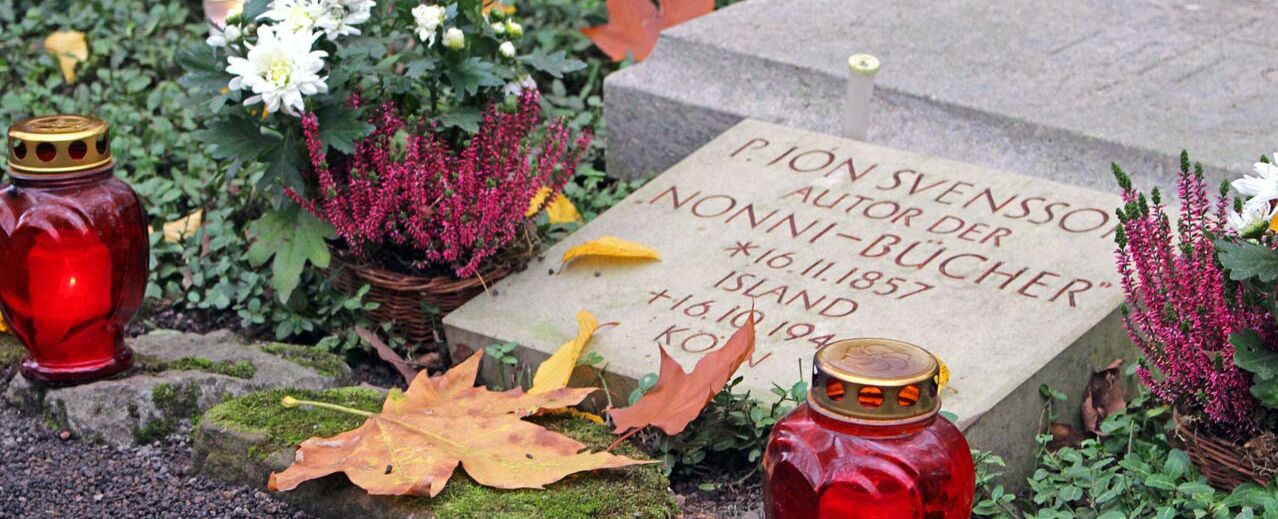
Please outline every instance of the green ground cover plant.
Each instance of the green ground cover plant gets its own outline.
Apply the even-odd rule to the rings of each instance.
[[[974,451],[974,460],[977,466],[977,489],[973,516],[1009,519],[1089,518],[1102,519],[1142,518],[1245,518],[1278,516],[1278,494],[1272,486],[1265,488],[1253,483],[1244,484],[1229,494],[1210,487],[1190,461],[1185,451],[1175,448],[1171,409],[1142,388],[1125,411],[1106,417],[1099,428],[1106,436],[1082,440],[1078,445],[1050,449],[1051,434],[1038,435],[1038,466],[1027,482],[1027,490],[1019,495],[1009,492],[1000,472],[1003,462],[997,455]],[[1061,394],[1049,391],[1047,404],[1049,412]]]

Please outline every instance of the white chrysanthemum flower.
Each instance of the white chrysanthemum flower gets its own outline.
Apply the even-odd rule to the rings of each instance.
[[[512,42],[507,41],[500,44],[498,50],[501,55],[507,58],[514,58],[516,54],[516,49]]]
[[[210,25],[210,33],[206,41],[207,44],[214,47],[224,47],[231,43],[235,43],[241,38],[242,34],[240,27],[233,24],[222,28],[216,25]]]
[[[415,30],[418,38],[424,42],[429,46],[434,44],[438,28],[444,23],[446,15],[445,9],[437,5],[420,5],[412,9],[412,13],[415,23]]]
[[[1244,176],[1244,178],[1233,181],[1231,186],[1243,196],[1264,198],[1268,200],[1278,199],[1278,165],[1256,162],[1253,168],[1255,176]]]
[[[492,29],[494,30],[496,34],[501,35],[506,32],[506,28],[505,23],[501,22],[497,22],[491,24]]]
[[[1253,198],[1243,205],[1241,212],[1230,212],[1227,216],[1229,227],[1235,231],[1240,237],[1251,238],[1259,237],[1268,227],[1275,213],[1271,201],[1257,198]]]
[[[259,15],[257,19],[264,19],[276,21],[279,27],[291,32],[309,33],[324,26],[334,26],[336,22],[332,18],[329,0],[272,0],[268,10]]]
[[[506,84],[503,89],[504,95],[520,96],[524,91],[531,90],[535,91],[538,87],[534,79],[529,75],[526,74],[519,79]]]
[[[318,76],[324,65],[323,58],[327,56],[326,52],[312,49],[312,45],[318,35],[308,32],[297,33],[270,26],[262,26],[257,29],[257,42],[249,46],[246,57],[229,57],[227,71],[235,76],[228,86],[234,90],[251,90],[255,95],[243,101],[246,106],[264,101],[267,112],[275,112],[281,109],[290,115],[297,116],[304,110],[303,96],[327,92],[326,78]]]
[[[446,30],[443,36],[442,43],[450,49],[457,50],[464,48],[465,44],[465,35],[461,30],[455,27],[453,27]]]
[[[328,0],[328,14],[317,21],[317,27],[323,29],[328,40],[335,41],[340,37],[350,35],[358,35],[362,32],[354,26],[366,22],[371,16],[371,9],[376,6],[375,0]]]

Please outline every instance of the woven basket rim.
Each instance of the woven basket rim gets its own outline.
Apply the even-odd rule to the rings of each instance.
[[[1266,483],[1261,476],[1256,463],[1246,451],[1244,445],[1236,441],[1220,437],[1207,431],[1203,431],[1195,424],[1187,423],[1186,416],[1173,407],[1173,418],[1176,435],[1184,441],[1186,450],[1193,454],[1196,450],[1198,455],[1211,462],[1211,466],[1204,467],[1201,463],[1197,463],[1199,470],[1213,482],[1226,479],[1255,481],[1262,484]]]
[[[497,279],[503,277],[511,272],[511,266],[502,264],[490,266],[470,278],[460,279],[450,276],[439,275],[433,276],[423,276],[391,271],[369,263],[352,260],[343,253],[337,253],[333,257],[337,264],[333,268],[347,268],[360,279],[376,286],[399,292],[455,292],[481,286],[487,289],[488,279]]]

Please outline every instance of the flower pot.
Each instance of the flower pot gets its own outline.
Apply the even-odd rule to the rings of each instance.
[[[1212,486],[1224,492],[1230,492],[1236,487],[1250,480],[1265,486],[1274,473],[1272,469],[1266,470],[1258,466],[1255,459],[1251,456],[1245,446],[1229,439],[1221,438],[1204,430],[1191,419],[1183,416],[1177,412],[1173,415],[1176,435],[1183,443],[1188,456]]]
[[[478,275],[463,279],[445,275],[423,276],[391,271],[374,264],[360,261],[342,252],[334,254],[329,271],[335,286],[346,295],[354,295],[364,284],[371,287],[364,300],[379,303],[379,308],[367,312],[370,318],[380,323],[394,323],[393,333],[412,344],[429,344],[437,341],[435,322],[481,293],[498,281],[514,272],[523,270],[532,256],[541,249],[533,228],[527,226],[505,252],[489,260]],[[436,308],[438,312],[434,314],[423,309],[423,304]]]
[[[394,333],[412,344],[435,343],[434,321],[459,307],[485,290],[486,286],[512,273],[511,266],[499,265],[483,271],[477,276],[461,280],[446,276],[425,277],[389,271],[336,254],[333,258],[334,285],[345,294],[354,295],[364,284],[371,287],[364,300],[379,303],[379,307],[368,312],[369,317],[378,322],[392,322]],[[433,315],[422,308],[423,303],[438,308],[439,313]]]

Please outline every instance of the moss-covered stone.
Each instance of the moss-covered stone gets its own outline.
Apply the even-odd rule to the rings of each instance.
[[[439,496],[432,498],[407,497],[391,498],[371,497],[369,504],[353,505],[350,496],[327,491],[294,497],[314,513],[330,516],[355,513],[389,518],[429,512],[440,518],[500,518],[661,518],[674,516],[677,510],[668,492],[668,484],[659,465],[646,465],[574,475],[543,490],[501,490],[480,486],[459,469]],[[331,436],[359,426],[364,418],[326,409],[305,408],[285,409],[279,403],[282,396],[333,403],[362,410],[378,411],[384,396],[372,388],[343,388],[323,391],[265,391],[229,401],[210,409],[201,419],[201,431],[197,438],[197,461],[205,465],[218,464],[225,470],[228,456],[238,452],[256,467],[259,482],[264,480],[265,467],[305,439],[314,436]],[[581,441],[594,450],[605,449],[615,438],[603,427],[583,419],[563,417],[544,417],[531,420]],[[240,440],[209,448],[209,444],[219,442],[205,433],[214,430],[236,431]],[[643,455],[630,445],[623,445],[616,452],[637,458]],[[317,496],[326,496],[339,503],[313,503]],[[255,471],[234,469],[238,479]],[[308,485],[336,484],[325,479]],[[341,475],[341,487],[352,487]],[[291,492],[280,495],[289,500]]]
[[[174,419],[193,418],[198,411],[199,388],[192,384],[158,384],[152,390],[152,400],[155,406],[164,417]]]
[[[185,357],[172,361],[168,361],[151,356],[138,354],[137,361],[143,373],[156,373],[173,370],[188,370],[225,375],[247,380],[252,379],[256,372],[256,368],[251,361],[246,360],[230,361],[214,361],[200,357]]]
[[[282,343],[267,343],[260,346],[264,352],[283,358],[301,366],[310,368],[322,374],[335,377],[342,377],[349,374],[349,368],[339,356],[311,347]]]
[[[199,388],[192,384],[159,384],[152,388],[152,401],[156,409],[160,412],[161,416],[147,421],[140,427],[134,430],[133,436],[136,443],[144,444],[162,439],[177,430],[179,425],[184,418],[193,420],[198,417],[199,407]]]

